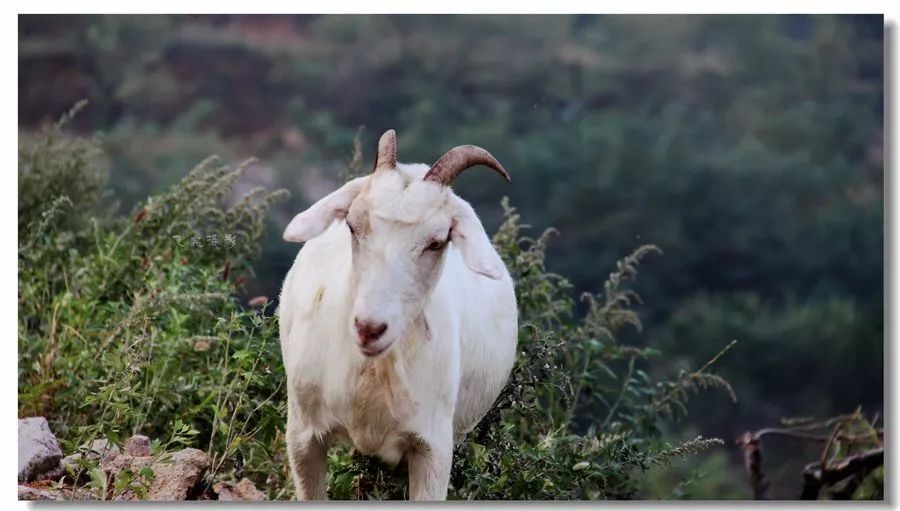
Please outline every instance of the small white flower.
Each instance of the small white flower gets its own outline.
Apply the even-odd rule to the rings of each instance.
[[[583,470],[589,467],[590,466],[590,462],[586,461],[581,461],[572,466],[572,470],[574,471],[578,471]]]

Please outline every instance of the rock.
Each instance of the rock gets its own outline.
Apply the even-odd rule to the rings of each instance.
[[[37,481],[58,481],[66,476],[67,472],[65,468],[61,464],[47,471],[41,473],[36,476],[34,480]]]
[[[69,476],[68,481],[78,484],[84,484],[91,478],[81,465],[82,460],[99,461],[100,468],[107,474],[111,481],[125,469],[129,469],[136,473],[151,463],[149,438],[142,435],[136,435],[129,438],[124,448],[124,452],[105,438],[96,439],[89,444],[82,445],[77,452],[63,458],[61,464]],[[127,495],[124,500],[131,500]]]
[[[52,482],[42,482],[22,484],[18,485],[18,500],[68,501],[79,500],[96,500],[96,497],[87,490],[83,489],[77,489],[70,486],[60,486]]]
[[[135,435],[128,439],[124,448],[125,454],[137,457],[150,456],[151,454],[150,440],[147,436],[141,435]]]
[[[82,446],[81,451],[66,457],[62,462],[62,466],[66,467],[73,476],[78,472],[78,464],[81,459],[100,460],[100,467],[108,476],[110,486],[126,468],[137,476],[142,469],[149,466],[155,474],[146,493],[146,500],[191,500],[199,497],[203,478],[211,463],[204,452],[197,449],[189,448],[159,457],[152,456],[149,437],[136,435],[129,438],[122,451],[105,439],[97,439],[88,446]],[[139,500],[138,495],[131,489],[126,489],[120,493],[112,496],[113,500]],[[81,483],[88,476],[82,473]]]
[[[51,431],[47,420],[43,417],[33,417],[18,420],[18,478],[19,482],[29,481],[33,480],[42,473],[52,470],[59,466],[63,454],[56,438]]]
[[[193,448],[188,448],[171,454],[168,459],[164,458],[152,464],[151,468],[154,472],[155,476],[148,493],[148,500],[187,500],[196,498],[199,492],[202,479],[210,465],[209,459],[204,452]]]
[[[216,484],[213,489],[218,495],[218,500],[223,501],[261,501],[266,500],[266,494],[256,488],[252,481],[244,477],[240,482],[236,483],[221,482]]]
[[[62,459],[61,465],[68,475],[75,477],[81,469],[80,461],[84,459],[91,460],[101,460],[101,468],[106,469],[111,467],[115,459],[119,456],[120,452],[119,448],[104,438],[94,440],[89,444],[83,445],[79,447],[79,452],[74,453]],[[81,473],[77,483],[80,483],[88,479],[87,473]]]
[[[34,488],[19,484],[18,487],[18,500],[28,500],[32,501],[39,500],[60,500],[60,495],[57,493],[50,490]]]
[[[112,444],[105,438],[94,439],[90,444],[80,446],[77,452],[63,458],[63,465],[66,466],[67,462],[71,463],[82,459],[97,460],[97,459],[106,460],[112,459],[120,453],[119,449],[116,445]]]
[[[153,459],[149,456],[136,457],[121,453],[114,457],[101,460],[101,469],[115,479],[123,470],[127,469],[131,470],[135,474],[145,467],[152,464]]]

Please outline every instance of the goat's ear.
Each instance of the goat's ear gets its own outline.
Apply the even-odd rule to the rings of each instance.
[[[351,203],[361,190],[369,177],[365,176],[350,181],[337,190],[321,199],[306,210],[294,217],[283,232],[283,240],[290,242],[304,242],[319,236],[331,225],[334,220],[341,219],[346,216]]]
[[[498,281],[504,275],[504,264],[494,249],[481,223],[473,209],[467,202],[457,197],[453,197],[454,208],[453,223],[450,232],[450,239],[460,251],[466,265],[471,271]]]

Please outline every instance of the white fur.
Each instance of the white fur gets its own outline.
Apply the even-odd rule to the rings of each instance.
[[[422,179],[428,165],[398,164],[395,171],[381,172],[351,181],[293,219],[285,231],[285,240],[306,242],[285,279],[279,306],[280,330],[289,397],[288,442],[293,475],[299,498],[325,498],[323,457],[332,438],[351,440],[359,450],[395,464],[405,457],[409,462],[411,498],[418,499],[445,499],[453,449],[487,412],[507,380],[516,355],[517,315],[513,282],[470,206],[446,187]],[[387,322],[389,328],[374,345],[385,352],[373,357],[363,355],[353,326],[354,318]],[[362,374],[375,364],[390,377],[390,389],[374,388],[361,382]],[[361,411],[354,408],[354,398],[384,391],[391,397],[381,405]],[[365,435],[354,424],[378,425],[381,412],[400,419],[378,433]],[[354,223],[368,217],[370,230],[364,237],[352,237],[345,218]],[[451,241],[439,254],[422,249],[430,239],[445,239],[449,231]],[[303,400],[303,389],[320,401]]]

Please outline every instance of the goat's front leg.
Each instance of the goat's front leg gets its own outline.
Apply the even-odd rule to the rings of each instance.
[[[326,478],[327,474],[327,438],[318,438],[309,427],[304,427],[296,417],[289,413],[286,435],[291,472],[295,487],[297,500],[327,500]]]
[[[452,466],[452,434],[448,434],[445,438],[434,440],[417,439],[410,448],[407,454],[408,460],[410,500],[446,500]]]

